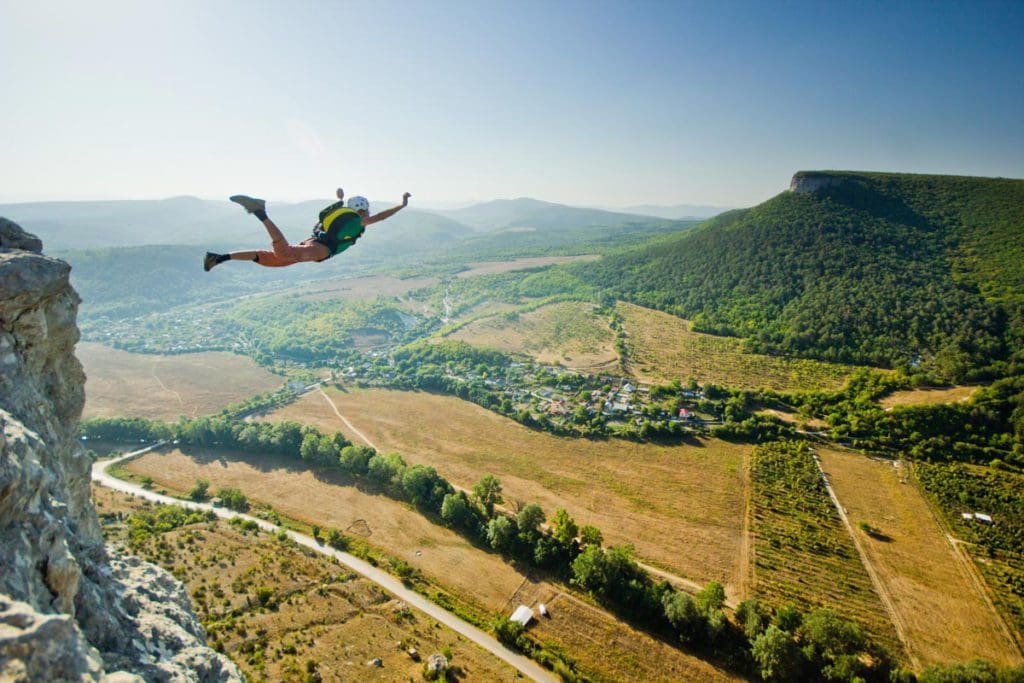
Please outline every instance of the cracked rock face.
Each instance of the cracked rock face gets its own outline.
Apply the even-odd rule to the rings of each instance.
[[[830,174],[827,175],[818,173],[801,171],[795,174],[791,180],[790,191],[798,194],[818,192],[825,189],[843,184],[847,179],[841,176]]]
[[[205,634],[194,613],[182,585],[161,569],[135,559],[108,556],[90,494],[90,463],[77,442],[77,428],[84,400],[84,371],[73,353],[79,335],[75,320],[80,299],[69,283],[69,265],[42,254],[41,241],[0,217],[0,680],[219,681],[244,680],[233,663],[205,646]]]

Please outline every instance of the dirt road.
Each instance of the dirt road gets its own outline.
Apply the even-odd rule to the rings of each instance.
[[[350,569],[372,581],[403,601],[457,632],[535,681],[556,683],[559,679],[530,659],[508,649],[490,635],[453,615],[415,592],[404,587],[401,582],[385,572],[356,557],[321,544],[311,537],[291,530],[285,530],[290,539],[298,544],[335,559]],[[240,518],[253,521],[263,530],[273,533],[283,531],[281,527],[251,516],[207,504],[180,500],[153,492],[111,476],[105,471],[112,465],[142,455],[166,443],[162,442],[110,460],[94,463],[92,470],[92,479],[101,485],[138,496],[162,504],[174,504],[193,509],[213,511],[221,519]]]
[[[896,630],[897,636],[906,654],[914,668],[920,670],[921,663],[906,634],[906,627],[896,608],[886,587],[879,577],[871,559],[866,552],[856,532],[836,494],[816,453],[811,455],[813,459],[832,502],[851,539],[876,592]]]

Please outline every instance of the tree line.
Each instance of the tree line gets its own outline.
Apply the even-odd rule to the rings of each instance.
[[[859,627],[827,609],[804,613],[792,605],[775,611],[752,599],[739,605],[734,622],[725,614],[725,589],[714,581],[694,596],[676,589],[665,581],[655,581],[635,560],[631,546],[603,547],[603,532],[590,525],[580,525],[562,508],[549,519],[539,504],[527,503],[503,510],[502,482],[487,474],[468,491],[458,490],[432,467],[408,463],[397,453],[380,453],[366,446],[352,444],[339,433],[329,434],[293,422],[251,423],[220,417],[207,417],[170,424],[131,418],[96,419],[82,422],[83,435],[110,440],[173,439],[189,445],[283,455],[316,467],[332,469],[396,499],[409,502],[422,513],[466,536],[477,545],[500,553],[516,564],[525,564],[584,590],[623,619],[675,639],[687,648],[721,659],[733,668],[759,673],[768,680],[786,680],[793,672],[838,680],[854,680],[854,676],[880,681],[893,663],[873,648],[871,658],[864,659],[869,643]],[[501,618],[495,627],[499,635],[529,651],[528,638]],[[344,536],[332,531],[327,541],[344,548]],[[206,496],[207,485],[195,494]]]

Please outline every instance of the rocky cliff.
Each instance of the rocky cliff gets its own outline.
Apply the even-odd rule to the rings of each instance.
[[[842,184],[849,179],[845,177],[834,173],[824,173],[805,171],[799,171],[791,178],[790,191],[796,193],[805,193],[816,192],[826,188]]]
[[[69,283],[69,265],[43,254],[40,240],[0,217],[0,502],[0,680],[222,681],[243,680],[239,670],[230,661],[205,646],[205,634],[180,583],[160,568],[132,559],[113,556],[104,545],[100,527],[90,496],[89,463],[78,444],[77,427],[84,400],[84,373],[73,352],[78,336],[76,317],[79,298]]]

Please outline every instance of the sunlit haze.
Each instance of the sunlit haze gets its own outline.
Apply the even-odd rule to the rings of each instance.
[[[527,196],[572,204],[608,206],[687,203],[748,206],[784,190],[794,170],[823,168],[1024,177],[1024,4],[1017,2],[914,3],[796,2],[136,2],[32,2],[0,0],[0,142],[0,201],[195,196],[221,199],[237,191],[285,201],[329,196],[336,185],[378,199],[398,198],[406,189],[423,202],[451,202]]]

